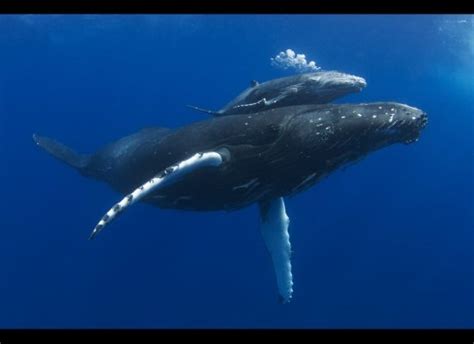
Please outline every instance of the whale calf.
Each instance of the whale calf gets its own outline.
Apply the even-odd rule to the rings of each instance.
[[[367,84],[364,78],[357,76],[336,71],[322,71],[318,72],[299,74],[267,81],[261,84],[252,80],[250,87],[245,90],[236,97],[220,110],[215,112],[193,106],[189,106],[190,108],[217,116],[231,115],[236,114],[247,114],[274,108],[290,106],[296,105],[325,104],[351,93],[360,92]]]
[[[274,266],[278,291],[282,302],[290,301],[293,291],[293,282],[291,268],[291,247],[288,229],[290,221],[285,209],[284,197],[295,195],[309,188],[341,167],[360,160],[369,153],[394,144],[415,142],[427,123],[427,115],[422,110],[403,104],[392,102],[379,102],[363,104],[348,104],[302,105],[273,108],[249,114],[213,117],[174,130],[163,128],[147,128],[112,143],[92,154],[79,154],[55,140],[34,134],[33,138],[36,144],[57,158],[78,170],[82,175],[105,182],[122,194],[123,198],[109,209],[94,228],[91,237],[95,236],[138,200],[162,208],[201,211],[235,210],[257,203],[260,210],[260,229]]]

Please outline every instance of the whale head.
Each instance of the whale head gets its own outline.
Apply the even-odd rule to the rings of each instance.
[[[347,131],[349,135],[353,135],[357,138],[356,142],[368,151],[375,150],[390,145],[398,143],[410,144],[417,141],[422,131],[428,123],[428,118],[425,112],[417,108],[404,104],[392,102],[378,102],[380,103],[362,104],[357,106],[341,109],[341,113],[337,115],[333,119],[341,132]]]
[[[361,77],[345,73],[334,71],[321,72],[309,73],[305,75],[305,84],[308,88],[310,90],[316,94],[320,95],[325,94],[333,99],[335,99],[346,94],[360,92],[367,86],[366,80]]]
[[[380,102],[365,104],[320,105],[308,107],[294,116],[285,129],[286,138],[282,141],[286,150],[291,150],[294,157],[295,171],[299,169],[305,174],[313,173],[317,176],[325,175],[342,166],[359,160],[374,151],[397,143],[408,144],[417,141],[428,120],[426,113],[419,109],[403,104],[391,102]]]

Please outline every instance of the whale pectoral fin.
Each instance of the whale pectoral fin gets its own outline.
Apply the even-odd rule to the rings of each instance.
[[[181,177],[197,169],[208,166],[218,167],[224,160],[224,156],[217,152],[206,152],[204,153],[198,153],[187,159],[168,167],[143,184],[125,197],[119,202],[114,205],[101,219],[95,227],[89,239],[93,239],[98,233],[116,217],[130,206],[151,192],[157,190],[166,185],[174,183]]]
[[[285,94],[281,94],[278,96],[269,100],[266,100],[264,97],[264,102],[265,106],[267,106],[275,104],[287,96],[286,92]]]
[[[265,99],[265,105],[267,106],[275,104],[284,99],[288,97],[297,93],[298,93],[299,89],[302,86],[299,84],[297,84],[293,86],[284,90],[282,93],[275,97],[268,100]]]
[[[254,108],[253,112],[254,111],[258,111],[259,108],[266,106],[273,104],[275,102],[272,100],[269,101],[265,98],[264,98],[252,103],[246,103],[237,105],[233,107],[232,108],[232,109],[247,108]]]
[[[261,223],[261,232],[268,250],[271,256],[275,272],[278,289],[281,301],[284,303],[289,302],[292,296],[293,288],[293,284],[291,268],[291,245],[288,230],[290,220],[286,213],[284,199],[281,197],[267,202],[260,202],[259,204]]]
[[[272,105],[287,97],[288,93],[283,93],[278,96],[270,99],[268,101],[265,97],[253,103],[241,104],[233,107],[234,109],[243,107],[250,108],[254,107],[256,112],[259,107],[259,106],[263,105],[263,107]]]
[[[206,113],[211,115],[216,116],[220,115],[220,113],[216,111],[206,109],[190,105],[187,105],[185,106],[196,111]]]

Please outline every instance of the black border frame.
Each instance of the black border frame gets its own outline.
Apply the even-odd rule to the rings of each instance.
[[[311,0],[259,0],[255,1],[245,0],[161,0],[106,1],[102,0],[71,0],[65,1],[5,0],[0,3],[0,13],[25,14],[50,14],[54,13],[89,14],[145,14],[149,13],[190,14],[315,14],[413,14],[453,14],[474,13],[474,3],[465,0],[449,1],[421,1],[417,2],[396,0]]]
[[[316,330],[296,329],[258,329],[254,330],[248,329],[235,330],[225,329],[216,330],[206,329],[201,330],[181,329],[134,329],[100,330],[86,329],[82,330],[54,329],[46,330],[0,330],[0,340],[1,344],[28,343],[67,343],[71,341],[86,343],[94,342],[105,343],[110,342],[142,343],[155,342],[159,339],[178,339],[196,341],[214,339],[220,341],[229,339],[239,342],[244,339],[249,338],[252,342],[264,339],[278,342],[285,341],[292,343],[297,342],[300,337],[306,340],[319,340],[323,343],[384,343],[388,342],[403,343],[463,343],[472,344],[474,340],[474,330],[456,329],[423,329],[379,329],[375,330],[365,329],[358,330],[350,329],[329,330],[325,329]]]

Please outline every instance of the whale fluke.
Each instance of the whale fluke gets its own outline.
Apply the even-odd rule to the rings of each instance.
[[[70,148],[61,143],[54,140],[50,138],[37,135],[38,134],[33,134],[33,139],[35,143],[39,146],[44,149],[56,158],[61,161],[75,168],[80,169],[84,168],[87,164],[89,160],[89,156],[80,154],[77,153]]]
[[[216,152],[207,152],[203,153],[197,153],[190,158],[168,167],[146,182],[125,197],[119,202],[114,205],[101,219],[95,227],[90,236],[89,240],[93,239],[109,223],[127,208],[150,193],[164,186],[175,182],[181,177],[197,169],[208,166],[218,166],[223,162],[224,158],[222,155]]]

